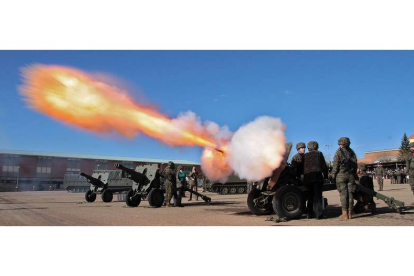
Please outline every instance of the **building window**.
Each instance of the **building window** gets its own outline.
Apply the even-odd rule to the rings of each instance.
[[[38,176],[47,176],[51,174],[51,167],[52,159],[48,157],[38,157],[37,166],[36,171]]]
[[[96,160],[95,163],[95,170],[106,170],[109,168],[107,168],[108,166],[108,162],[105,160]]]
[[[20,167],[20,157],[15,155],[4,155],[3,158],[3,163],[2,172],[7,175],[16,175],[19,173]]]
[[[72,173],[79,174],[80,172],[80,159],[68,159],[67,162],[67,166],[66,173]]]

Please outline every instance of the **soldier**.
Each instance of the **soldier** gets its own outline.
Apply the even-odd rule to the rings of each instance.
[[[328,169],[322,152],[318,151],[319,146],[316,141],[310,141],[307,146],[309,153],[304,154],[303,163],[304,182],[307,187],[308,191],[307,218],[316,217],[314,218],[318,219],[322,218],[322,195],[324,180],[328,178]]]
[[[397,169],[396,176],[397,179],[396,184],[401,184],[402,183],[401,172],[399,169]]]
[[[189,185],[191,190],[195,190],[196,193],[197,191],[197,187],[198,173],[195,167],[193,167],[190,176],[190,181]],[[192,193],[190,193],[190,199],[187,201],[191,201],[192,199]],[[198,196],[196,196],[196,200],[198,201]]]
[[[370,209],[372,214],[376,214],[376,205],[373,199],[373,197],[358,191],[354,194],[354,198],[358,200],[354,207],[355,213],[358,213],[363,212],[364,209]],[[374,190],[374,187],[373,180],[366,172],[366,164],[362,163],[358,165],[358,171],[357,171],[359,179],[359,183],[360,185],[369,189]]]
[[[171,161],[170,161],[165,169],[163,174],[165,178],[165,182],[166,194],[165,202],[167,207],[172,207],[172,205],[170,202],[171,199],[174,195],[174,200],[176,197],[176,181],[175,164]]]
[[[186,187],[186,175],[183,171],[181,166],[177,167],[178,171],[176,177],[176,197],[174,201],[174,207],[183,207],[182,203],[181,205],[184,190],[183,189],[185,185]]]
[[[375,171],[376,177],[379,187],[379,191],[383,191],[383,182],[384,170],[382,168],[381,164],[378,164],[378,165]],[[398,176],[397,174],[397,178],[398,180]]]
[[[409,178],[408,181],[412,191],[414,194],[414,142],[411,142],[409,145],[412,156],[406,161],[406,173],[407,173]],[[414,202],[411,204],[414,205]]]
[[[393,176],[394,180],[394,184],[397,184],[397,170],[394,170]]]
[[[292,172],[294,173],[295,177],[301,179],[303,174],[304,168],[304,156],[306,147],[305,143],[301,142],[296,144],[296,149],[298,152],[297,154],[292,157],[291,164]]]
[[[357,178],[356,171],[357,173],[357,158],[355,153],[350,147],[350,139],[347,137],[341,137],[338,141],[339,148],[335,154],[334,161],[333,160],[332,178],[336,180],[337,188],[340,194],[340,198],[342,209],[342,215],[339,217],[342,219],[352,219],[354,203],[353,192],[357,191],[356,190],[355,181]]]

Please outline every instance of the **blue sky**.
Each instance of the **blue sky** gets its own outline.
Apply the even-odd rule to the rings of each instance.
[[[363,157],[365,151],[393,148],[398,148],[404,131],[408,136],[414,134],[412,107],[414,103],[414,51],[272,51],[0,51],[0,144],[0,148],[105,155],[170,159],[183,159],[200,162],[201,148],[171,148],[148,137],[140,136],[132,140],[119,137],[102,137],[61,123],[27,108],[16,89],[21,83],[19,68],[35,63],[54,64],[74,67],[90,72],[105,72],[127,81],[134,87],[133,94],[137,99],[156,104],[163,113],[173,118],[183,111],[192,110],[203,120],[213,121],[221,125],[228,125],[232,131],[262,115],[280,117],[287,126],[286,139],[294,143],[314,140],[319,142],[320,148],[328,158],[333,156],[339,136],[348,136],[359,158]],[[329,151],[325,145],[332,145]]]

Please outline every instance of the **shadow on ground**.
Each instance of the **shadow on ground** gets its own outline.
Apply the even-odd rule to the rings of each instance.
[[[21,208],[5,209],[0,209],[0,211],[8,211],[23,210],[39,210],[50,209],[45,207],[41,207],[39,208]]]

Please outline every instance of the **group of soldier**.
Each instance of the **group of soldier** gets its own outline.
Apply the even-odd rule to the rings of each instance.
[[[189,184],[191,190],[197,189],[197,182],[198,174],[194,166],[189,177],[189,183],[187,181],[187,175],[183,171],[181,166],[178,166],[176,171],[175,165],[171,160],[167,166],[162,173],[164,178],[164,183],[166,191],[164,206],[169,207],[183,207],[182,202],[182,198],[185,194],[185,190],[184,190],[187,186]],[[190,197],[189,201],[193,200],[192,199],[192,193],[190,193]],[[171,204],[171,199],[173,199],[174,204]],[[198,195],[196,199],[198,201]]]
[[[335,182],[339,193],[342,211],[340,219],[352,219],[355,209],[361,210],[362,208],[370,209],[373,214],[376,212],[376,206],[372,197],[368,197],[357,191],[356,186],[357,183],[365,187],[373,190],[373,179],[366,173],[367,167],[362,163],[358,164],[356,154],[350,147],[351,143],[349,137],[341,137],[338,141],[339,149],[336,151],[333,162],[333,166],[330,174],[323,155],[318,149],[319,145],[314,141],[309,142],[307,146],[309,152],[305,153],[305,143],[302,142],[295,145],[298,152],[291,160],[291,167],[296,178],[301,179],[308,189],[307,217],[319,219],[324,218],[322,210],[323,199],[322,194],[324,183],[329,179]],[[407,172],[409,176],[409,183],[414,194],[414,143],[410,143],[411,157],[407,162]],[[380,166],[376,172],[380,191],[384,190],[382,181],[383,171]],[[354,205],[354,197],[365,197],[364,200],[360,200]]]

